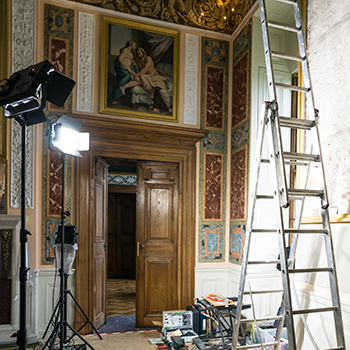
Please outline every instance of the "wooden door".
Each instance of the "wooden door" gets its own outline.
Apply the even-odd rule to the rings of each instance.
[[[97,159],[95,166],[95,227],[93,231],[93,274],[94,278],[93,313],[93,323],[96,328],[98,328],[106,322],[106,254],[107,222],[107,208],[108,184],[107,180],[108,172],[108,164],[101,159]]]
[[[154,326],[153,321],[162,321],[162,311],[177,309],[179,293],[177,252],[178,246],[178,165],[169,163],[157,163],[139,162],[138,168],[137,210],[136,245],[136,322],[138,327],[145,327]]]
[[[108,193],[108,263],[107,278],[118,278],[135,279],[135,241],[136,219],[136,193]]]

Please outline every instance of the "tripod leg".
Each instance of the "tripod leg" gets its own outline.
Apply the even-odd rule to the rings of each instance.
[[[102,340],[102,338],[98,331],[97,330],[88,317],[84,311],[81,307],[78,302],[72,294],[70,290],[68,290],[67,293],[68,294],[70,295],[75,303],[83,314],[87,321],[87,323],[89,323],[92,327],[97,335],[98,335],[101,340]]]
[[[53,331],[50,336],[47,340],[44,345],[41,349],[41,350],[45,349],[48,345],[50,342],[49,350],[52,350],[54,346],[56,339],[57,339],[61,324],[57,323]]]
[[[51,324],[57,325],[57,321],[59,317],[59,312],[58,312],[55,322],[53,322],[53,320],[58,309],[60,301],[59,303],[59,300],[56,304],[54,311],[51,317],[47,326],[43,335],[43,339],[45,338]]]
[[[95,350],[80,334],[71,326],[66,322],[66,324],[71,330],[73,332],[88,346],[93,350]]]

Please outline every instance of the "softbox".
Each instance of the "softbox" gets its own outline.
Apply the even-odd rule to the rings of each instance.
[[[12,74],[5,84],[1,86],[0,95],[0,104],[5,110],[5,116],[11,118],[23,113],[26,125],[30,125],[45,121],[46,118],[41,110],[45,107],[46,100],[58,106],[62,106],[68,97],[75,84],[73,80],[55,70],[53,66],[49,61],[46,60]]]

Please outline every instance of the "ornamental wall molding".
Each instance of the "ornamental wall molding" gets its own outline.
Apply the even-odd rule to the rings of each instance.
[[[185,66],[185,82],[184,91],[185,89],[184,98],[184,124],[193,125],[197,125],[198,105],[198,68],[199,46],[199,37],[196,35],[186,34],[186,43]]]
[[[35,54],[34,55],[35,37],[35,0],[12,0],[12,72],[15,72],[34,64]],[[21,128],[18,123],[12,120],[11,127],[11,186],[10,204],[12,208],[19,208],[21,201]],[[26,206],[33,209],[33,126],[27,128],[26,143]]]
[[[94,39],[95,17],[93,14],[79,12],[79,23],[78,46],[78,66],[77,89],[77,111],[86,112],[93,112],[93,67]]]

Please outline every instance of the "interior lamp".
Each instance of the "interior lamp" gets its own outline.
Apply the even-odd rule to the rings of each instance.
[[[51,144],[57,148],[65,154],[67,154],[78,157],[82,157],[79,151],[85,151],[89,150],[89,133],[80,133],[79,131],[82,125],[82,122],[73,118],[63,115],[56,122],[52,124],[51,129]]]

